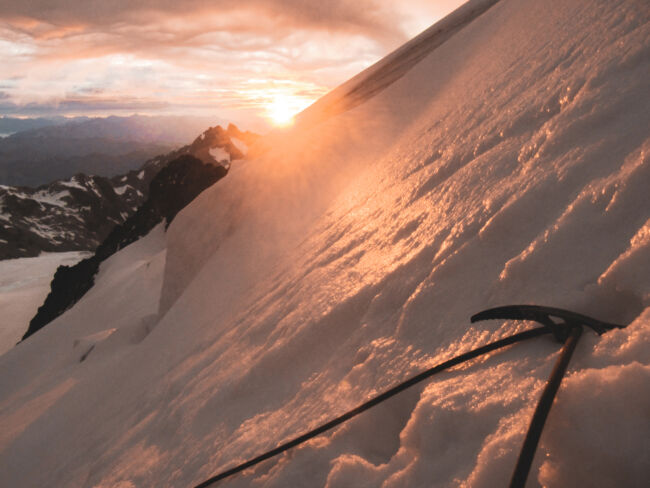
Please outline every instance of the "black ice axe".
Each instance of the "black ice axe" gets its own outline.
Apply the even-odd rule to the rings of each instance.
[[[582,326],[587,326],[600,335],[611,329],[627,327],[623,325],[604,322],[581,314],[557,308],[533,305],[511,305],[484,310],[470,317],[472,323],[483,320],[494,319],[525,320],[535,321],[547,327],[558,341],[564,344],[535,410],[511,479],[510,488],[523,488],[525,484],[545,422],[568,365],[582,332]],[[551,317],[555,317],[559,322],[554,321]]]

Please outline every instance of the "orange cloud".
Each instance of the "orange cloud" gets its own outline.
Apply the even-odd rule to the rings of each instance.
[[[41,110],[48,113],[55,110],[71,112],[124,110],[197,112],[210,111],[246,124],[237,114],[257,124],[264,120],[265,108],[276,99],[290,100],[293,107],[302,107],[381,57],[414,33],[404,27],[413,16],[402,4],[388,0],[129,0],[32,0],[0,3],[0,57],[4,58],[0,87],[7,96],[1,110],[34,114]]]
[[[389,3],[376,0],[357,0],[353,2],[346,0],[251,0],[159,0],[114,0],[109,2],[102,0],[33,0],[29,2],[3,2],[0,6],[0,18],[28,31],[35,26],[28,26],[29,20],[58,27],[73,25],[89,26],[93,29],[113,28],[118,25],[158,25],[166,19],[187,19],[193,21],[206,18],[217,23],[214,27],[231,30],[259,31],[260,24],[269,24],[286,29],[320,29],[338,31],[352,31],[375,38],[403,38],[404,34],[397,27],[396,19],[398,15]],[[187,22],[182,31],[192,30],[193,22]]]

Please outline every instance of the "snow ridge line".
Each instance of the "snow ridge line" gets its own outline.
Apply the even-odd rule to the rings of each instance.
[[[544,326],[524,331],[490,343],[454,357],[427,370],[397,385],[338,417],[267,452],[225,471],[218,474],[195,486],[195,488],[205,488],[216,482],[229,477],[299,445],[339,425],[369,409],[383,402],[414,385],[423,381],[438,373],[495,350],[529,339],[553,332],[550,326]]]
[[[497,4],[501,0],[474,0],[466,3],[389,54],[382,59],[321,98],[296,116],[296,122],[306,126],[318,123],[325,119],[350,110],[367,101],[390,86],[404,76],[423,59],[461,30]]]

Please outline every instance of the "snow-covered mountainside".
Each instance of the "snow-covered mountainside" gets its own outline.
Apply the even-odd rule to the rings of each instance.
[[[89,176],[78,174],[67,180],[54,182],[35,188],[0,186],[0,220],[3,224],[0,230],[0,259],[37,256],[41,252],[62,252],[76,250],[92,250],[103,240],[114,226],[124,221],[144,200],[148,185],[157,168],[151,165],[144,169],[111,179],[100,176]]]
[[[77,250],[92,251],[104,240],[115,226],[123,223],[145,202],[149,193],[149,185],[161,169],[183,154],[191,154],[207,163],[218,160],[227,167],[231,160],[244,158],[248,145],[254,144],[257,136],[249,132],[243,132],[231,123],[226,130],[219,126],[206,130],[192,143],[172,152],[149,160],[140,169],[110,178],[80,174],[66,180],[58,181],[36,188],[0,186],[0,259],[37,256],[41,252],[63,252]],[[216,151],[221,151],[215,159]]]
[[[648,426],[650,365],[650,99],[650,8],[642,0],[500,0],[381,88],[347,110],[322,111],[331,117],[270,135],[261,143],[268,151],[237,166],[178,214],[164,235],[161,227],[102,262],[95,286],[73,308],[0,358],[0,479],[10,486],[128,487],[191,486],[315,426],[431,365],[533,324],[508,321],[469,323],[469,316],[483,308],[511,303],[536,303],[569,309],[630,326],[598,336],[586,329],[546,424],[528,486],[645,486],[650,466]],[[223,487],[490,487],[507,485],[535,404],[560,348],[550,337],[525,342],[435,377],[294,450],[224,482]],[[448,18],[431,29],[447,29]],[[469,11],[485,2],[471,1]]]

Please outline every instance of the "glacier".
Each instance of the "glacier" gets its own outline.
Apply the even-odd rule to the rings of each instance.
[[[0,357],[0,478],[8,487],[189,487],[326,421],[416,373],[457,354],[531,326],[513,321],[469,323],[469,316],[485,308],[512,303],[534,303],[565,308],[629,326],[600,336],[585,331],[548,419],[527,486],[645,486],[650,468],[650,191],[650,6],[643,0],[473,0],[423,34],[454,31],[413,62],[401,64],[399,50],[386,60],[398,60],[389,82],[373,88],[375,66],[320,101],[292,127],[273,132],[250,148],[251,159],[233,162],[228,176],[208,189],[176,216],[166,232],[162,226],[103,262],[94,287],[82,300],[42,330]],[[507,484],[538,396],[557,356],[559,344],[540,337],[439,375],[296,449],[217,485],[226,487],[493,487]],[[365,97],[343,104],[355,87],[365,87]]]
[[[87,253],[75,251],[55,253],[43,253],[36,257],[28,257],[0,260],[0,306],[3,316],[0,332],[0,356],[13,347],[21,338],[28,326],[32,314],[43,302],[49,290],[49,286],[56,269],[61,265],[72,265],[86,257]]]

